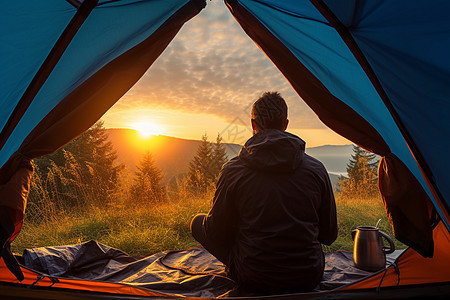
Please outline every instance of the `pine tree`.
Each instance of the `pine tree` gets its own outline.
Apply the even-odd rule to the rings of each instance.
[[[213,148],[211,144],[207,139],[207,135],[206,134],[202,136],[201,144],[198,147],[196,154],[192,160],[189,164],[189,171],[188,176],[189,184],[197,189],[201,191],[205,191],[215,180],[215,176],[213,160]]]
[[[87,145],[90,150],[88,154],[86,166],[90,167],[89,172],[92,177],[92,183],[101,188],[102,192],[105,196],[107,195],[116,189],[120,173],[124,167],[123,165],[115,163],[117,159],[117,154],[114,150],[112,143],[109,140],[108,134],[106,130],[103,126],[103,122],[99,121],[85,133],[88,137]]]
[[[216,142],[213,146],[212,161],[212,167],[216,180],[222,167],[228,159],[225,146],[222,142],[222,138],[219,133],[216,138]]]
[[[356,145],[352,145],[354,154],[352,154],[348,164],[347,165],[347,172],[351,172],[354,168],[355,169],[360,157],[364,158],[364,159],[371,168],[376,168],[378,163],[378,161],[376,161],[376,154],[367,151],[360,147]]]
[[[52,154],[35,160],[36,163],[45,177],[53,165],[64,170],[68,162],[66,153],[70,153],[75,161],[80,165],[80,173],[81,183],[91,187],[96,192],[98,200],[103,200],[111,195],[117,187],[120,173],[124,168],[123,164],[117,163],[117,155],[112,144],[108,139],[108,134],[101,120],[89,129],[70,143]]]
[[[151,203],[160,202],[165,200],[165,188],[161,184],[162,177],[162,173],[160,169],[156,166],[151,155],[148,151],[144,156],[137,168],[135,181],[131,188],[131,192],[133,199],[134,199],[141,203],[149,202]]]
[[[376,159],[376,155],[365,150],[357,146],[353,145],[353,153],[347,165],[347,170],[348,178],[344,177],[341,177],[339,183],[341,193],[346,196],[351,196],[374,195],[378,193],[377,178],[377,168],[378,162]]]

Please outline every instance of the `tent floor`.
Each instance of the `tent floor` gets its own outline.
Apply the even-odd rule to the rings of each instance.
[[[202,248],[193,248],[181,251],[166,251],[143,258],[131,257],[120,251],[93,241],[84,243],[76,245],[38,248],[26,250],[20,260],[27,272],[27,284],[21,284],[14,280],[0,281],[0,299],[133,299],[156,298],[151,296],[156,294],[166,299],[177,298],[214,298],[224,294],[231,299],[367,299],[417,299],[425,297],[441,297],[447,299],[450,294],[450,282],[382,288],[379,292],[375,288],[348,290],[351,284],[363,280],[375,273],[359,270],[354,266],[352,254],[343,250],[326,254],[326,264],[324,277],[320,285],[320,290],[308,293],[266,296],[242,295],[235,289],[235,283],[225,276],[223,265]],[[404,250],[398,250],[387,256],[387,265],[391,264]],[[133,291],[133,286],[142,290]],[[39,274],[46,274],[40,278]],[[339,290],[345,286],[346,290]]]

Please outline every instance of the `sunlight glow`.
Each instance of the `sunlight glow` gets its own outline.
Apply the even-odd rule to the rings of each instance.
[[[157,136],[163,133],[163,130],[161,126],[147,121],[142,121],[144,122],[135,123],[131,124],[130,128],[137,130],[142,138],[148,138],[152,136]]]

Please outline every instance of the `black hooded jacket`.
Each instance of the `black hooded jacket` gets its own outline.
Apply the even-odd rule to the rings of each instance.
[[[305,142],[295,135],[279,130],[266,130],[251,137],[237,156],[224,165],[219,178],[212,208],[204,221],[206,236],[227,255],[231,274],[240,284],[251,289],[276,290],[290,289],[305,290],[313,289],[321,280],[324,267],[323,255],[320,243],[330,245],[337,237],[336,207],[328,174],[322,163],[305,153]]]

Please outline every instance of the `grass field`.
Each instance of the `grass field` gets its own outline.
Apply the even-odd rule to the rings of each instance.
[[[189,227],[192,217],[199,213],[205,213],[209,210],[213,193],[212,189],[202,196],[194,196],[182,189],[180,191],[170,193],[167,203],[133,203],[124,192],[116,195],[115,200],[103,205],[98,205],[100,201],[96,200],[95,204],[83,202],[83,209],[74,208],[61,210],[57,212],[51,204],[40,207],[40,215],[51,213],[51,217],[44,218],[40,217],[26,218],[22,232],[12,244],[13,251],[17,254],[21,254],[24,249],[45,246],[54,246],[81,243],[92,239],[112,247],[120,249],[131,255],[140,256],[149,255],[160,251],[184,249],[199,245],[191,236]],[[380,229],[392,236],[392,232],[381,199],[377,198],[362,199],[358,198],[344,199],[338,194],[336,198],[338,218],[339,234],[337,239],[330,247],[324,246],[325,251],[345,250],[352,251],[353,243],[350,232],[360,225],[375,225],[380,218]],[[406,247],[395,240],[397,249]],[[38,209],[32,205],[29,209]]]
[[[343,198],[338,194],[336,197],[338,224],[339,231],[337,240],[331,245],[330,249],[324,246],[325,251],[345,250],[349,251],[353,251],[353,241],[350,233],[358,226],[375,226],[380,218],[378,227],[392,238],[397,249],[402,249],[407,247],[398,241],[393,236],[392,229],[389,223],[384,206],[380,197],[373,197],[363,198],[359,197],[351,198]]]
[[[142,256],[165,250],[173,250],[189,248],[198,245],[191,236],[189,227],[191,219],[198,213],[207,212],[210,206],[212,196],[210,191],[208,194],[198,198],[192,195],[181,193],[172,194],[166,203],[134,203],[119,196],[117,200],[104,205],[91,205],[87,208],[66,210],[56,213],[52,209],[53,216],[47,219],[39,218],[26,218],[21,234],[16,239],[12,244],[12,250],[19,255],[24,249],[45,246],[54,246],[81,243],[92,239],[112,247],[120,249],[131,255]]]

